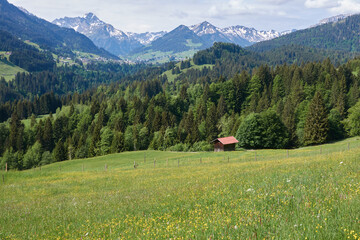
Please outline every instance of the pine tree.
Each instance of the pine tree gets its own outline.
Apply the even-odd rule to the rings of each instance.
[[[67,152],[62,141],[58,141],[54,149],[53,153],[53,157],[56,163],[57,162],[63,161],[67,159]]]
[[[323,99],[320,92],[316,92],[316,93],[310,104],[309,109],[306,120],[304,131],[304,144],[307,145],[320,144],[325,143],[328,137],[329,126],[328,119],[328,115],[326,111]]]
[[[210,141],[211,141],[218,137],[217,121],[218,121],[216,108],[214,104],[212,104],[208,111],[205,123],[206,129],[207,140]]]
[[[226,110],[226,103],[222,94],[219,100],[218,99],[217,112],[218,118],[220,118],[225,114]]]
[[[50,152],[53,150],[54,146],[53,129],[52,124],[50,118],[47,118],[45,122],[43,135],[42,140],[43,138],[43,145],[44,151],[48,151]]]
[[[10,124],[10,131],[8,148],[11,148],[15,151],[13,152],[19,151],[23,151],[24,149],[24,142],[23,138],[24,134],[24,126],[21,122],[17,114],[15,113],[13,113],[11,117]]]

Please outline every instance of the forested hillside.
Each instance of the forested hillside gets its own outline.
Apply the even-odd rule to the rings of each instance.
[[[40,18],[25,13],[13,5],[7,2],[7,0],[0,0],[0,30],[8,32],[24,41],[29,40],[40,45],[42,49],[50,50],[55,53],[66,53],[72,55],[74,50],[92,53],[109,58],[117,59],[117,57],[112,55],[104,50],[96,47],[90,39],[83,35],[78,33],[71,29],[61,28]]]
[[[8,61],[17,66],[31,72],[39,71],[52,70],[55,65],[55,61],[50,53],[45,51],[41,52],[34,47],[19,40],[8,32],[0,30],[0,51],[5,51],[10,53],[9,59],[3,58],[2,59],[0,55],[0,59],[5,63]]]
[[[348,17],[343,20],[333,23],[328,23],[315,27],[302,30],[268,41],[260,42],[248,48],[257,52],[262,52],[277,48],[282,46],[296,44],[296,45],[305,46],[317,49],[320,49],[349,52],[360,52],[360,47],[359,42],[360,38],[359,34],[360,28],[360,14]]]
[[[290,65],[280,65],[273,67],[263,64],[246,65],[243,69],[227,70],[226,61],[233,66],[238,65],[231,61],[230,52],[238,52],[239,62],[244,61],[240,56],[248,55],[248,59],[257,59],[257,55],[231,45],[224,45],[225,51],[219,51],[219,45],[207,51],[215,60],[214,69],[224,68],[224,72],[230,72],[235,74],[217,77],[221,72],[210,70],[202,76],[188,78],[184,77],[170,82],[161,72],[178,66],[171,64],[158,68],[141,69],[132,74],[120,76],[118,81],[79,93],[58,95],[54,94],[37,95],[20,101],[10,101],[0,106],[0,111],[12,117],[8,121],[0,124],[0,154],[2,154],[2,166],[7,162],[10,168],[24,169],[56,161],[61,161],[71,158],[83,158],[116,152],[152,149],[183,151],[200,151],[211,150],[211,141],[217,137],[235,135],[240,141],[238,147],[253,148],[289,148],[307,145],[319,144],[359,134],[360,130],[358,125],[360,108],[359,95],[359,83],[360,59],[352,60],[343,65],[336,67],[328,60]],[[92,76],[101,79],[111,76],[116,77],[116,64],[113,74],[109,65],[100,64],[89,66],[88,70],[82,73],[79,69],[64,68],[56,81],[48,87],[63,85],[62,77],[72,73],[75,79],[83,75],[85,80]],[[193,61],[199,63],[214,63],[212,58],[200,55]],[[23,84],[27,82],[20,77],[11,84],[31,88]],[[107,75],[100,76],[100,69],[108,69]],[[34,84],[34,94],[41,94]],[[35,115],[53,112],[40,118]],[[20,120],[32,114],[29,120]],[[187,63],[182,62],[183,67],[189,67]],[[98,71],[89,71],[91,67]],[[45,77],[51,79],[51,74]]]

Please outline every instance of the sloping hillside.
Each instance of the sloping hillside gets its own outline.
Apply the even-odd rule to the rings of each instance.
[[[360,43],[359,45],[360,37],[359,33],[360,31],[360,15],[354,15],[337,22],[325,24],[315,27],[295,32],[272,40],[261,42],[249,47],[249,49],[259,52],[263,52],[286,45],[297,45],[320,49],[340,51],[351,52],[360,52]]]
[[[97,54],[109,58],[117,58],[104,50],[99,49],[95,46],[92,41],[85,36],[70,29],[62,28],[37,17],[32,15],[28,15],[13,5],[8,3],[6,0],[0,0],[0,29],[8,32],[24,40],[29,40],[38,44],[44,49],[49,49],[53,51],[57,51],[66,52],[70,54],[75,50]]]

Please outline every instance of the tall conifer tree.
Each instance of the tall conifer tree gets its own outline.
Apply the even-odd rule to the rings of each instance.
[[[329,129],[328,119],[328,115],[326,111],[324,102],[320,92],[316,92],[316,93],[310,104],[309,109],[306,120],[304,131],[304,145],[322,144],[327,141]]]

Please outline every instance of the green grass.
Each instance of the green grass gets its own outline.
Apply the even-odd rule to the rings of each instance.
[[[187,39],[187,43],[186,46],[194,48],[198,48],[202,46],[204,44],[200,43],[194,43],[193,44],[192,39]]]
[[[145,53],[137,54],[131,56],[130,59],[134,61],[148,61],[151,63],[165,63],[169,61],[170,59],[170,55],[173,55],[173,52],[168,52],[154,51],[150,50],[146,52]],[[149,60],[149,59],[154,59],[150,61]]]
[[[77,57],[88,58],[86,59],[91,59],[96,60],[94,59],[100,58],[100,56],[95,54],[83,52],[78,51],[74,51],[74,53],[75,53]]]
[[[6,81],[10,81],[14,79],[16,74],[19,72],[27,72],[27,71],[11,63],[5,61],[5,62],[0,60],[0,77],[4,77]]]
[[[42,49],[41,49],[39,45],[28,40],[27,40],[23,42],[25,42],[25,43],[36,48],[37,50],[42,51],[44,50]]]
[[[6,183],[0,182],[0,239],[223,239],[348,239],[358,239],[360,232],[360,163],[360,138],[353,138],[336,143],[287,151],[283,150],[265,150],[224,153],[183,153],[148,151],[117,154],[94,158],[57,163],[34,170],[2,173]],[[135,161],[138,165],[136,170],[133,166]]]
[[[199,50],[190,50],[182,52],[175,53],[171,52],[167,52],[155,51],[150,50],[144,53],[137,54],[130,56],[130,60],[137,61],[146,61],[150,63],[156,64],[160,64],[165,63],[171,61],[182,59],[191,58]],[[189,42],[188,45],[189,43],[192,47],[196,45],[191,45],[193,43]]]
[[[195,65],[193,61],[191,59],[191,66],[192,67],[181,70],[180,69],[180,74],[172,74],[172,70],[169,70],[163,73],[163,75],[166,75],[169,82],[174,82],[174,81],[181,73],[185,73],[191,69],[196,69],[201,70],[206,67],[212,69],[214,65],[209,64],[201,65]],[[176,63],[178,64],[174,65],[180,68],[181,63]]]

